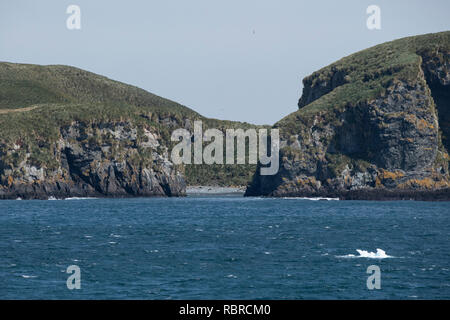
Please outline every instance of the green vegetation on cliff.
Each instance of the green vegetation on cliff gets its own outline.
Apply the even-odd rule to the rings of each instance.
[[[450,31],[438,33],[404,38],[381,44],[353,54],[315,72],[303,80],[303,92],[298,104],[299,110],[281,119],[273,126],[279,129],[281,138],[280,170],[276,176],[264,177],[256,173],[246,195],[295,196],[338,196],[344,198],[394,198],[397,191],[400,198],[415,197],[415,191],[432,192],[445,189],[444,195],[450,193],[449,157],[450,141]]]
[[[299,111],[295,112],[280,120],[277,124],[281,126],[298,117],[309,117],[321,111],[326,111],[332,108],[339,108],[348,105],[353,105],[372,99],[386,93],[386,89],[396,80],[408,82],[412,82],[417,78],[417,74],[423,61],[423,56],[433,56],[434,63],[447,67],[444,62],[450,49],[450,32],[444,32],[404,38],[385,43],[366,49],[343,58],[334,63],[315,72],[303,80],[304,87],[302,96],[299,101]]]
[[[169,151],[174,144],[170,141],[171,132],[178,128],[184,128],[195,120],[202,120],[205,128],[216,128],[224,130],[228,128],[248,128],[256,126],[244,123],[205,118],[187,107],[152,94],[142,89],[116,81],[77,68],[57,65],[45,66],[9,63],[0,63],[0,148],[0,177],[6,169],[19,168],[20,164],[27,158],[31,165],[46,169],[54,169],[58,167],[58,161],[55,157],[55,149],[63,128],[81,122],[86,129],[86,134],[80,142],[94,146],[104,146],[117,144],[117,148],[124,149],[129,144],[145,143],[146,136],[141,133],[145,130],[150,130],[160,136],[161,148],[166,147]],[[237,166],[227,165],[187,165],[177,169],[185,175],[187,184],[222,185],[246,185],[256,165]],[[105,125],[118,124],[127,123],[138,131],[136,141],[114,141],[114,137],[105,137],[99,134],[97,129]],[[144,150],[138,150],[141,155],[135,160],[145,165],[146,157]],[[22,146],[15,152],[6,152],[9,146]],[[6,183],[10,177],[3,174],[0,182]],[[164,150],[160,148],[159,153],[163,154]]]

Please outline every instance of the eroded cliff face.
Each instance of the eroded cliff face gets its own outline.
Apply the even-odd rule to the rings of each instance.
[[[223,132],[227,129],[238,128],[246,129],[258,127],[247,123],[206,118],[187,107],[151,93],[137,87],[116,81],[97,74],[73,67],[60,65],[37,65],[0,62],[0,199],[37,199],[77,197],[130,197],[153,196],[185,196],[185,184],[223,185],[246,185],[257,165],[238,166],[230,165],[173,165],[168,154],[177,142],[171,142],[171,134],[177,129],[184,128],[193,134],[193,121],[202,121],[204,128],[216,128]]]
[[[37,151],[32,149],[36,146],[24,144],[20,139],[9,145],[0,145],[0,198],[7,199],[38,199],[76,197],[119,197],[142,196],[179,196],[185,194],[185,182],[182,175],[169,160],[167,144],[152,127],[137,126],[125,121],[112,123],[97,122],[87,123],[74,121],[69,125],[59,128],[59,137],[50,147],[52,152],[50,160],[39,161],[36,157]]]
[[[280,170],[276,176],[260,176],[256,173],[252,182],[247,189],[246,195],[285,196],[315,196],[338,197],[345,199],[450,199],[450,192],[448,144],[450,112],[450,52],[434,51],[421,52],[421,62],[416,69],[414,76],[410,80],[394,79],[385,89],[383,93],[371,99],[354,104],[350,103],[309,115],[305,113],[288,117],[274,126],[279,128],[281,137]],[[345,70],[333,70],[328,76],[309,77],[304,81],[305,87],[298,106],[302,107],[328,93],[337,87],[346,83]]]
[[[322,96],[332,91],[336,88],[344,84],[349,80],[345,69],[330,68],[332,69],[325,74],[319,76],[314,74],[308,77],[303,80],[303,92],[301,97],[298,103],[299,108],[301,108],[316,100]]]

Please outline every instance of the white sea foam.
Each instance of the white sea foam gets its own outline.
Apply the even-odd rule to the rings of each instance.
[[[50,200],[59,200],[53,196],[51,196],[47,199]]]
[[[36,276],[30,275],[20,275],[24,278],[36,278]]]
[[[377,259],[394,258],[393,256],[387,255],[385,251],[381,249],[377,248],[376,252],[371,252],[364,250],[356,249],[356,251],[360,254],[358,255],[350,254],[341,256],[337,256],[335,257],[342,258],[364,258]]]
[[[99,198],[91,197],[71,197],[63,199],[66,200],[88,200],[93,199],[97,199]]]
[[[19,200],[19,201],[23,199],[20,197],[19,197],[15,200]]]
[[[120,235],[111,233],[110,236],[111,237],[117,238],[121,238],[123,236]]]

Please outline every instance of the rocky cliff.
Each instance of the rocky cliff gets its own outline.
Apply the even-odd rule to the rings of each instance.
[[[45,199],[49,197],[63,198],[68,197],[97,197],[102,196],[115,197],[138,196],[176,196],[183,195],[185,191],[185,181],[180,172],[176,170],[168,158],[167,147],[161,147],[160,136],[144,128],[136,127],[127,122],[111,123],[113,122],[89,123],[74,121],[70,125],[62,126],[57,140],[50,145],[52,161],[40,161],[35,158],[39,152],[19,138],[11,145],[7,144],[0,145],[2,156],[0,163],[2,171],[0,193],[0,198],[32,198]],[[142,130],[142,136],[138,137],[138,130]]]
[[[450,199],[449,159],[450,119],[450,32],[406,38],[376,46],[344,58],[304,79],[303,93],[299,103],[299,110],[289,115],[273,126],[281,131],[280,170],[276,176],[260,176],[257,169],[252,182],[247,189],[246,195],[285,196],[315,196],[338,197],[345,199],[410,199],[437,200]]]
[[[140,89],[76,68],[64,66],[43,66],[6,63],[0,63],[0,199],[37,199],[79,197],[184,196],[187,184],[246,184],[256,166],[233,166],[217,165],[213,168],[203,165],[177,166],[172,163],[169,156],[173,144],[170,139],[172,131],[179,128],[191,129],[193,121],[202,120],[205,128],[211,127],[222,129],[237,127],[249,127],[249,124],[205,118],[188,108]]]
[[[161,196],[184,196],[186,185],[241,185],[252,178],[245,195],[284,196],[328,196],[346,199],[418,199],[433,200],[450,199],[449,154],[450,140],[450,32],[406,38],[379,45],[344,58],[303,79],[303,93],[299,101],[299,110],[273,125],[281,131],[280,169],[275,176],[259,176],[260,169],[253,165],[195,165],[175,166],[168,157],[173,144],[170,140],[171,131],[180,128],[192,129],[194,120],[202,120],[205,128],[217,128],[223,131],[228,128],[257,128],[250,124],[205,118],[188,108],[140,89],[76,68],[64,66],[46,66],[0,63],[0,199],[33,198]]]

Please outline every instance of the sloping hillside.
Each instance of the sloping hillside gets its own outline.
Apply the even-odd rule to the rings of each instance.
[[[187,107],[152,94],[144,90],[79,69],[66,66],[43,66],[8,63],[0,63],[0,198],[37,198],[83,196],[184,196],[186,184],[225,185],[242,185],[247,183],[255,166],[200,165],[174,166],[168,157],[172,144],[170,137],[172,130],[179,128],[191,128],[194,120],[202,120],[205,128],[212,127],[222,129],[237,127],[254,127],[250,124],[205,118]]]

